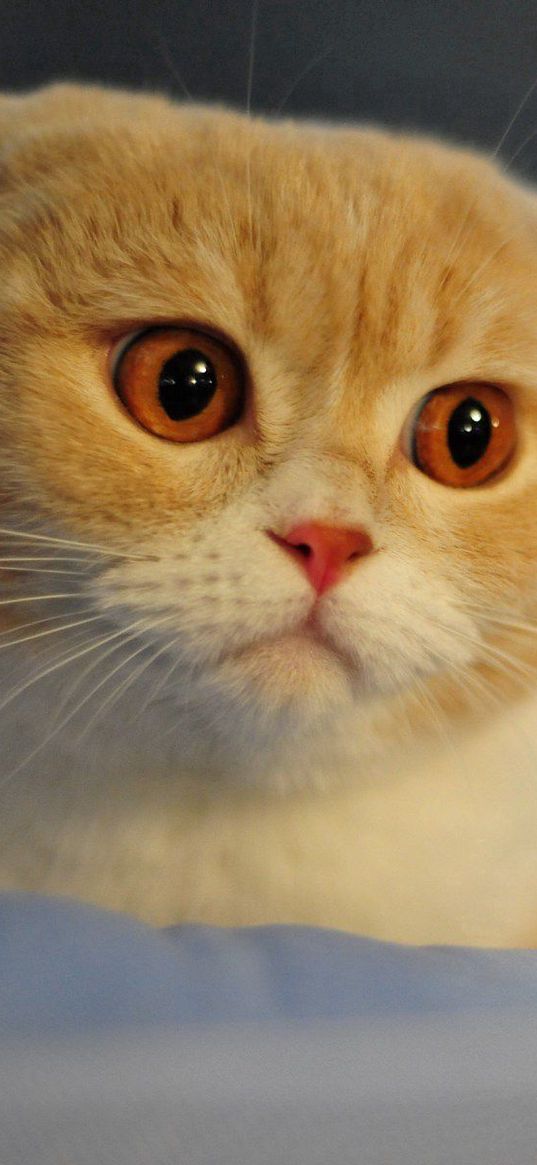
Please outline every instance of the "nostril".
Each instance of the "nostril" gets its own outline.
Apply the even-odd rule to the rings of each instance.
[[[270,530],[266,531],[270,538],[294,556],[297,563],[302,562],[303,567],[316,591],[320,594],[333,585],[342,577],[345,566],[370,554],[373,549],[373,543],[367,531],[363,527],[345,528],[331,526],[316,522],[305,522],[298,524],[286,533],[285,537]]]

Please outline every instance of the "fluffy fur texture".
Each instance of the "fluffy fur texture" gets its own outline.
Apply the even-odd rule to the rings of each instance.
[[[0,884],[75,895],[165,924],[184,919],[230,924],[316,922],[403,941],[530,946],[537,935],[537,325],[537,205],[533,193],[469,151],[370,129],[270,121],[146,96],[64,85],[0,101],[0,446],[2,494]],[[236,423],[211,439],[179,446],[146,433],[122,407],[111,384],[110,351],[119,339],[149,325],[185,322],[228,336],[244,354],[250,377],[244,411]],[[408,419],[424,393],[465,379],[502,385],[516,404],[518,450],[506,473],[475,489],[451,489],[418,472],[408,456]],[[377,552],[355,562],[316,603],[317,630],[302,629],[316,598],[303,570],[267,534],[306,520],[367,529]]]

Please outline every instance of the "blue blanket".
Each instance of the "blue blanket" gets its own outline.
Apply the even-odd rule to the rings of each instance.
[[[130,918],[68,900],[21,894],[0,895],[0,1160],[3,1165],[192,1165],[329,1165],[534,1165],[537,1160],[537,952],[404,947],[321,929],[282,926],[231,930],[191,925],[157,931]]]

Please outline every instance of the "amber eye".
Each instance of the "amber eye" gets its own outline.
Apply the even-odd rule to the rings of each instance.
[[[454,487],[471,487],[484,483],[506,466],[515,449],[516,435],[514,409],[511,399],[504,391],[492,385],[463,383],[451,385],[433,391],[424,398],[413,418],[410,435],[412,461],[422,472],[440,483]]]
[[[149,329],[135,336],[121,354],[113,370],[115,389],[124,405],[141,426],[153,434],[177,442],[194,442],[209,438],[231,425],[242,409],[245,384],[245,371],[239,356],[223,342],[201,331],[189,328],[165,326]]]

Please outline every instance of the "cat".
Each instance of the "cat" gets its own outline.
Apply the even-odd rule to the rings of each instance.
[[[533,191],[486,156],[428,138],[378,129],[265,118],[97,86],[58,83],[0,100],[0,457],[1,471],[0,672],[0,887],[70,895],[162,925],[186,920],[227,925],[303,922],[400,942],[531,947],[537,936],[537,204]]]

